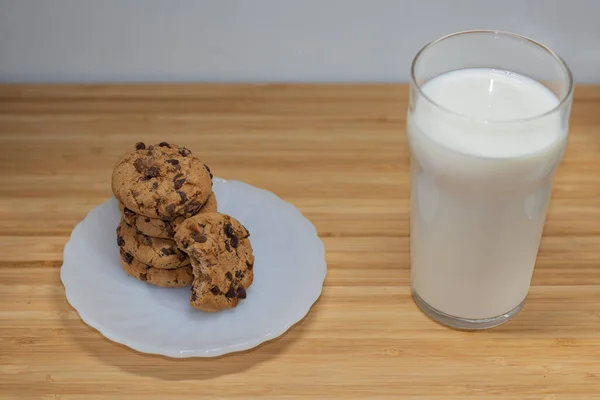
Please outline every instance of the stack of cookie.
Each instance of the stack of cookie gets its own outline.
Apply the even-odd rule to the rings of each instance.
[[[212,189],[212,175],[209,168],[187,149],[173,144],[163,143],[147,146],[143,143],[137,143],[134,150],[123,157],[113,171],[112,182],[113,192],[118,201],[122,217],[117,230],[117,241],[120,251],[122,266],[128,274],[142,281],[162,287],[180,287],[190,285],[192,290],[190,302],[193,307],[205,311],[215,311],[235,307],[241,299],[246,299],[246,291],[253,281],[253,270],[254,258],[248,230],[233,217],[217,212],[217,201]]]
[[[122,157],[113,171],[112,182],[113,193],[119,202],[122,218],[117,231],[117,242],[120,248],[122,264],[127,273],[143,281],[163,287],[179,287],[189,285],[194,281],[190,260],[186,253],[178,249],[173,239],[177,227],[187,218],[202,212],[217,212],[216,198],[212,192],[212,175],[208,167],[204,164],[186,148],[163,142],[160,144],[147,146],[143,143],[137,143],[134,150]]]

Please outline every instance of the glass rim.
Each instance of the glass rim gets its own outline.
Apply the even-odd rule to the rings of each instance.
[[[551,49],[543,44],[525,36],[506,31],[496,30],[467,30],[449,34],[441,37],[428,43],[418,51],[411,62],[410,75],[410,82],[417,90],[420,96],[434,106],[450,114],[478,122],[499,124],[529,121],[544,117],[554,113],[562,108],[571,99],[574,89],[574,82],[572,73],[566,62],[555,52]],[[421,86],[417,81],[415,71],[417,62],[424,52],[441,42],[454,37],[468,35],[473,34],[490,34],[510,37],[526,41],[543,50],[553,57],[559,64],[565,73],[568,87],[566,93],[559,99],[559,103],[549,110],[539,114],[524,118],[504,120],[491,120],[474,118],[454,111],[440,104],[424,93]]]

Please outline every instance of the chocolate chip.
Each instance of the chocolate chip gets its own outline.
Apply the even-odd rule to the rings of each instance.
[[[225,276],[228,280],[232,280],[233,278],[231,272],[227,271],[229,272],[226,272]]]
[[[159,177],[159,171],[158,167],[154,166],[153,166],[146,169],[144,176],[149,179],[152,178],[156,178],[158,175]]]
[[[133,218],[136,214],[131,210],[127,208],[123,208],[125,209],[123,211],[125,216]]]
[[[137,172],[141,174],[145,172],[146,166],[144,160],[140,158],[139,158],[135,160],[133,164]]]
[[[191,300],[192,302],[193,300],[193,302],[197,300],[197,295],[195,291],[192,291]]]
[[[123,247],[125,244],[125,242],[122,236],[117,236],[117,243],[119,247]]]
[[[235,275],[237,279],[238,277],[238,279],[242,277],[243,276],[243,272],[240,270],[236,270]]]
[[[225,241],[225,246],[227,251],[231,252],[231,248],[229,242]]]
[[[164,147],[171,148],[171,145],[169,143],[165,142],[163,142],[159,143],[160,148],[161,147]]]
[[[180,204],[183,204],[188,201],[188,199],[185,193],[185,192],[178,190],[177,192],[179,195],[181,199]]]
[[[230,242],[232,247],[237,248],[239,243],[238,240],[239,239],[235,236],[234,236],[230,238]]]
[[[147,277],[146,273],[142,273],[141,275],[140,273],[139,279],[142,281],[147,281]]]
[[[228,298],[234,298],[236,296],[236,292],[232,285],[225,295]]]
[[[150,222],[150,218],[146,217],[145,216],[144,220],[147,224],[148,223]]]
[[[175,190],[179,190],[184,184],[186,181],[186,179],[181,177],[185,176],[181,173],[179,173],[175,175],[173,179]]]
[[[244,288],[240,287],[237,291],[237,297],[240,299],[245,299],[246,297],[246,290],[245,292]]]
[[[136,142],[135,149],[138,150],[142,150],[146,148],[145,144],[142,142],[138,142],[137,144]]]
[[[223,229],[226,236],[232,238],[235,234],[234,230],[231,224],[227,222],[226,224],[225,222]]]
[[[168,256],[176,254],[176,251],[172,248],[161,248],[161,254],[164,256]]]
[[[124,261],[128,264],[131,264],[134,258],[133,257],[130,253],[125,252],[123,253],[123,257]]]
[[[152,187],[153,189],[157,189],[158,187],[158,182],[153,182]]]
[[[186,180],[184,177],[183,179],[179,179],[174,181],[174,186],[175,190],[179,190],[185,184]]]
[[[142,240],[146,245],[151,246],[152,246],[152,240],[149,236],[145,235],[142,235]]]
[[[187,259],[187,255],[185,253],[181,252],[179,252],[178,256],[178,260],[181,262],[185,261]]]
[[[181,147],[178,152],[180,152],[178,153],[184,157],[188,157],[187,156],[192,153],[191,152],[190,150],[184,147]]]
[[[248,261],[246,261],[246,264],[249,269],[252,269],[253,267],[253,263],[252,263]]]
[[[204,243],[207,241],[207,237],[205,235],[198,232],[194,232],[189,236],[196,242],[200,243]]]
[[[187,214],[194,215],[198,213],[202,206],[202,205],[196,202],[192,202],[192,203],[187,204],[184,209],[184,212]]]
[[[217,295],[221,293],[221,291],[218,286],[214,286],[209,290],[215,295]]]
[[[171,216],[173,213],[175,209],[175,205],[173,204],[168,204],[165,208],[167,215]]]
[[[167,226],[166,227],[167,235],[171,238],[173,238],[175,236],[175,232],[173,228],[169,225]]]
[[[171,164],[172,165],[178,165],[179,163],[179,161],[175,159],[169,159],[164,162]]]
[[[149,145],[147,149],[151,151],[154,150],[154,145]]]

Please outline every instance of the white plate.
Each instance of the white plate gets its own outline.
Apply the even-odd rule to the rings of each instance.
[[[173,289],[152,286],[127,275],[121,267],[115,231],[120,218],[116,200],[112,199],[92,210],[82,222],[77,225],[64,249],[64,262],[61,269],[61,277],[68,301],[78,312],[83,321],[111,340],[123,344],[141,352],[174,357],[209,357],[249,349],[281,335],[306,315],[321,293],[326,271],[324,247],[313,225],[293,206],[270,192],[236,181],[225,181],[215,177],[214,186],[219,211],[233,216],[248,228],[255,256],[254,281],[247,293],[247,297],[236,308],[214,313],[205,313],[194,309],[189,305],[190,287]]]

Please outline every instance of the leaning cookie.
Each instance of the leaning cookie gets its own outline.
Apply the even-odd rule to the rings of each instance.
[[[191,284],[193,280],[192,267],[188,266],[170,270],[154,268],[137,260],[130,254],[125,251],[121,248],[120,250],[122,267],[129,275],[137,279],[157,286],[173,288],[187,286]]]
[[[153,238],[139,233],[123,219],[117,228],[117,244],[125,251],[144,264],[150,265],[158,269],[174,269],[191,264],[189,259],[185,253],[176,248],[175,241],[162,238]]]
[[[162,238],[173,238],[176,229],[185,219],[185,217],[178,217],[172,221],[166,221],[156,218],[151,218],[141,215],[135,213],[126,207],[123,203],[119,202],[119,207],[122,215],[126,222],[140,232],[148,236]],[[217,212],[217,202],[216,197],[213,192],[198,213]]]
[[[205,213],[186,219],[176,232],[175,237],[178,246],[188,254],[192,263],[194,276],[192,287],[191,306],[204,311],[217,311],[237,306],[240,300],[246,298],[248,289],[253,280],[253,270],[254,258],[248,230],[235,219],[228,215],[217,213]]]
[[[143,143],[138,143],[133,151],[125,155],[117,164],[113,171],[112,180],[112,189],[115,197],[134,213],[153,218],[160,218],[169,222],[180,216],[190,216],[196,214],[207,200],[212,192],[212,175],[208,167],[204,164],[186,148],[167,143],[162,141],[160,144],[147,146]]]

